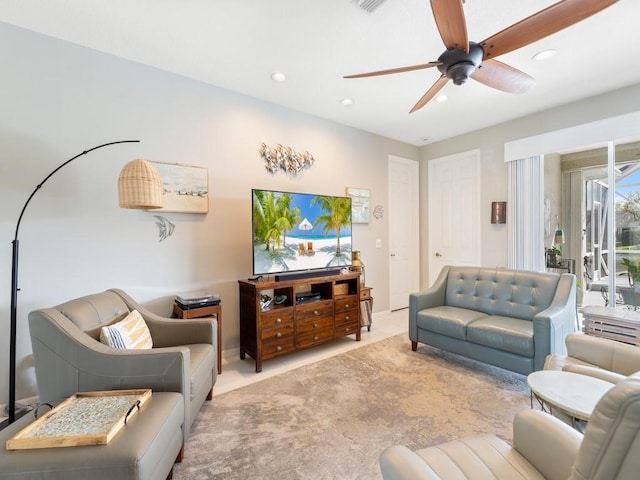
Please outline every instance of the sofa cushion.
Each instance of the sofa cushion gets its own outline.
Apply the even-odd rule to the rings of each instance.
[[[472,310],[449,306],[440,306],[419,311],[417,315],[417,324],[419,328],[462,340],[467,340],[467,326],[471,323],[487,316],[486,314]]]
[[[191,374],[190,383],[190,392],[191,396],[190,400],[193,400],[198,394],[202,394],[202,389],[206,387],[207,393],[211,382],[212,372],[217,359],[215,350],[211,344],[190,344],[186,345],[190,351],[190,370]]]
[[[121,298],[113,292],[104,292],[102,293],[89,295],[66,302],[55,307],[55,308],[79,328],[86,332],[91,332],[91,336],[99,341],[100,328],[104,326],[109,325],[120,319],[124,318],[130,311],[130,310]]]
[[[559,279],[558,275],[553,273],[524,271],[501,269],[492,269],[477,267],[451,267],[447,279],[446,295],[445,304],[474,310],[488,314],[494,314],[523,319],[532,320],[535,315],[549,307],[555,294]]]
[[[494,315],[491,315],[473,322],[467,327],[467,340],[474,343],[523,356],[530,357],[534,357],[533,324],[531,321]]]

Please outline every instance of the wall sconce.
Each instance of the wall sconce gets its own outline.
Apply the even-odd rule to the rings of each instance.
[[[492,202],[491,207],[491,224],[506,224],[506,204],[505,200],[500,202]]]

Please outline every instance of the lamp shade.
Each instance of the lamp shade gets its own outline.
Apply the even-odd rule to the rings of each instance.
[[[163,205],[163,184],[160,176],[156,169],[148,162],[142,159],[135,159],[125,165],[121,171],[118,180],[119,207],[123,208],[132,209],[150,209],[161,208]]]

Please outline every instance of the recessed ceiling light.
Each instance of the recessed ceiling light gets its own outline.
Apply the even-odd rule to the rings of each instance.
[[[275,72],[271,74],[271,79],[276,82],[282,82],[286,81],[286,76],[281,72]]]
[[[440,95],[435,98],[434,101],[438,103],[444,102],[448,100],[448,98],[447,96],[443,94],[444,95]]]
[[[557,54],[557,50],[553,49],[549,49],[538,52],[534,55],[533,55],[532,59],[536,61],[540,61],[549,59]]]
[[[354,103],[353,99],[349,98],[345,98],[340,101],[341,105],[346,106],[350,106],[354,104]]]

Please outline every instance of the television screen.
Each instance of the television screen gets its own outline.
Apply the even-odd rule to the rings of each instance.
[[[259,275],[325,269],[337,269],[351,265],[352,236],[351,197],[319,195],[252,189],[253,275]]]

